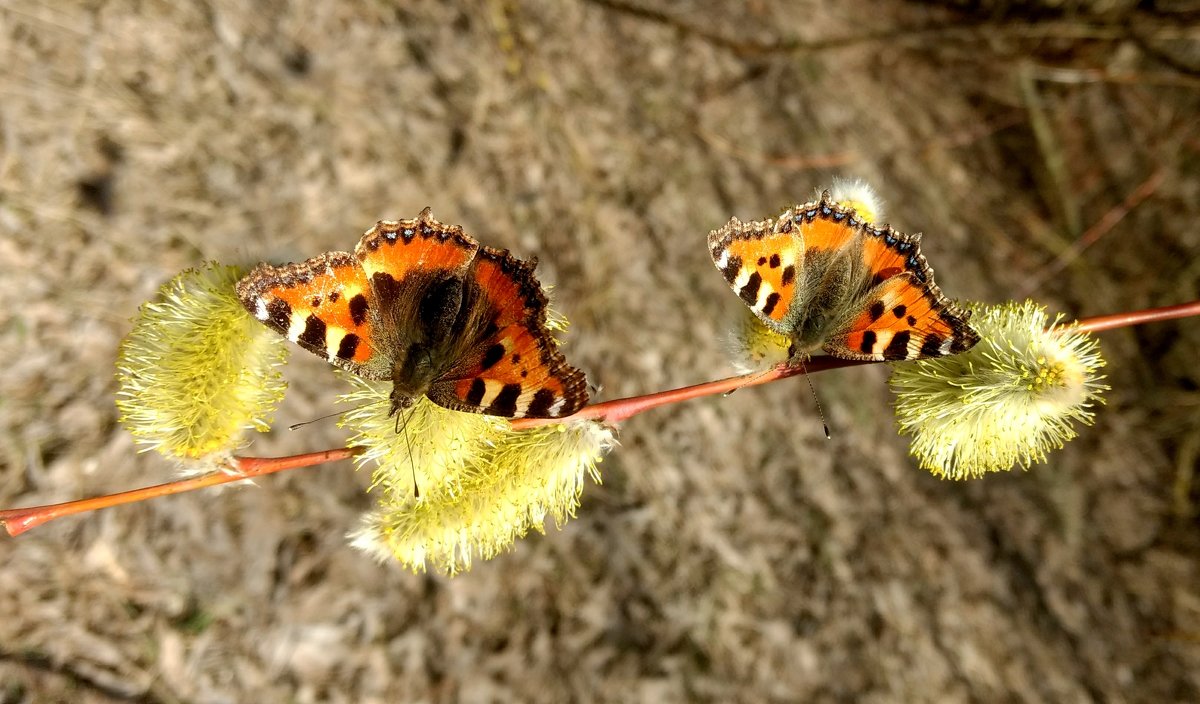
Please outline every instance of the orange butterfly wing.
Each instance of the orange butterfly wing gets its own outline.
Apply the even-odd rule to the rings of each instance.
[[[355,249],[355,255],[369,280],[381,275],[402,283],[414,273],[430,274],[443,271],[458,277],[464,276],[479,249],[479,244],[459,227],[444,225],[433,218],[427,207],[414,220],[380,221],[365,233]]]
[[[797,278],[802,269],[804,256],[804,240],[793,231],[790,221],[780,220],[781,226],[772,227],[772,221],[744,223],[735,218],[722,228],[711,233],[708,238],[710,253],[714,262],[734,291],[769,328],[784,335],[790,332],[789,317],[796,299]]]
[[[969,313],[946,298],[934,281],[932,269],[920,250],[920,236],[901,233],[888,226],[861,225],[863,263],[870,278],[857,315],[828,337],[821,349],[840,358],[896,361],[944,356],[968,350],[980,341],[979,334],[968,325]]]
[[[388,379],[390,374],[389,363],[372,345],[375,321],[369,313],[372,306],[372,292],[364,272],[352,255],[345,252],[329,252],[303,262],[276,267],[268,264],[260,264],[236,284],[236,291],[243,306],[260,321],[302,347],[349,371],[371,379]]]
[[[453,409],[510,417],[554,418],[569,416],[584,406],[588,399],[586,380],[582,372],[566,363],[546,325],[547,300],[534,275],[534,264],[517,259],[506,251],[482,247],[468,276],[468,283],[478,295],[475,333],[464,337],[465,349],[458,363],[430,388],[428,395],[436,403]]]
[[[933,273],[919,249],[919,237],[869,225],[854,210],[834,204],[826,191],[819,201],[796,206],[772,220],[744,224],[736,219],[708,236],[711,257],[732,288],[765,325],[776,332],[791,336],[801,352],[819,345],[826,353],[849,359],[895,360],[947,355],[967,350],[980,339],[967,323],[968,313],[947,300],[933,281]],[[802,334],[799,328],[810,312],[829,321],[813,328],[808,321]],[[825,278],[830,271],[837,275],[826,282]]]
[[[966,312],[947,300],[935,289],[922,285],[915,274],[906,272],[890,278],[871,291],[865,311],[842,332],[831,336],[823,346],[824,351],[842,358],[884,360],[892,361],[944,356],[965,351],[975,345],[981,338],[968,324]]]

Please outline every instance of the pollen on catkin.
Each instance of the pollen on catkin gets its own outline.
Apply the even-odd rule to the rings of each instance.
[[[830,189],[831,199],[839,205],[854,209],[858,215],[868,222],[875,223],[880,222],[884,215],[882,200],[871,185],[862,179],[842,177],[835,177],[831,183]],[[820,191],[816,197],[820,199]]]
[[[279,370],[289,354],[288,342],[247,315],[233,289],[242,272],[238,268],[209,263],[199,268],[185,270],[163,286],[157,299],[143,305],[121,347],[117,364],[118,389],[116,402],[122,423],[144,450],[153,449],[171,458],[196,460],[233,451],[241,444],[246,430],[266,431],[287,386]]]
[[[771,368],[788,361],[791,342],[789,337],[775,332],[762,323],[752,310],[743,306],[738,309],[737,318],[727,340],[727,345],[732,364],[739,374],[747,374]]]
[[[890,385],[896,396],[895,408],[901,434],[913,436],[910,451],[924,468],[943,478],[965,479],[1045,461],[1049,451],[1059,448],[1077,435],[1075,423],[1091,424],[1101,393],[1109,388],[1097,372],[1105,365],[1094,337],[1060,324],[1061,316],[1051,321],[1044,308],[1031,301],[990,306],[971,304],[971,324],[983,339],[969,351],[948,357],[893,364]]]
[[[355,433],[350,442],[367,447],[357,461],[374,465],[372,487],[378,497],[377,508],[363,517],[361,528],[350,535],[353,544],[381,560],[396,559],[414,572],[429,568],[452,575],[468,570],[475,558],[491,559],[532,530],[542,532],[547,515],[560,525],[575,514],[586,475],[600,482],[597,466],[615,441],[611,429],[595,421],[569,421],[514,432],[504,419],[447,410],[422,397],[401,419],[401,430],[397,434],[395,417],[388,418],[387,388],[353,378],[356,389],[342,400],[359,405],[342,419]],[[414,471],[420,496],[414,492]]]

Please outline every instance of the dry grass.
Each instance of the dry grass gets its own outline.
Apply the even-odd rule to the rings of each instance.
[[[295,260],[352,243],[377,218],[415,215],[425,205],[489,243],[541,258],[540,271],[573,324],[568,353],[611,398],[725,374],[720,338],[738,302],[708,262],[703,236],[729,218],[769,215],[840,173],[868,177],[888,202],[893,225],[926,232],[924,248],[949,296],[999,301],[1027,287],[1053,309],[1080,316],[1178,302],[1200,296],[1199,28],[1169,13],[1185,3],[1078,3],[1065,15],[1048,3],[986,3],[986,18],[939,6],[857,0],[817,5],[755,0],[728,4],[589,1],[559,3],[254,3],[34,4],[0,4],[0,355],[0,506],[44,503],[158,482],[172,471],[115,425],[113,362],[135,308],[174,272],[208,258],[230,263]],[[815,378],[835,437],[825,442],[804,383],[783,382],[634,419],[576,520],[452,581],[373,564],[342,538],[369,504],[363,477],[340,465],[264,479],[259,487],[183,496],[69,520],[0,543],[0,702],[785,701],[1200,701],[1200,543],[1196,519],[1200,326],[1185,320],[1104,335],[1114,390],[1096,428],[1034,471],[967,484],[940,482],[914,468],[892,426],[882,368],[842,370]],[[318,360],[297,353],[280,425],[329,412],[337,382]],[[264,437],[254,451],[276,454],[336,445],[338,431],[317,425]]]

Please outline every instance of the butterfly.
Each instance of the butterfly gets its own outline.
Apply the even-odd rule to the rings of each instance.
[[[565,361],[546,325],[547,299],[534,275],[535,261],[522,261],[504,250],[483,246],[457,226],[447,226],[434,219],[427,207],[415,220],[380,221],[363,235],[353,252],[327,252],[304,262],[277,266],[261,263],[235,285],[240,302],[253,316],[287,338],[341,368],[367,379],[392,381],[390,416],[410,407],[422,396],[448,409],[513,418],[557,418],[572,415],[588,402],[585,375]]]
[[[708,236],[709,251],[715,264],[735,292],[768,329],[790,338],[789,361],[821,350],[836,357],[853,360],[905,360],[943,356],[966,351],[979,342],[979,334],[968,325],[969,313],[948,300],[933,281],[933,272],[919,248],[920,235],[908,235],[866,222],[855,210],[835,204],[826,190],[818,201],[792,207],[774,219],[744,224],[735,218]]]

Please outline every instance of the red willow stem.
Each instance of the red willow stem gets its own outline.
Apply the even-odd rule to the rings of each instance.
[[[794,376],[840,368],[877,363],[873,361],[854,361],[828,357],[819,357],[808,360],[803,366],[795,367],[778,366],[771,369],[675,389],[588,405],[572,416],[569,420],[600,420],[610,423],[617,423],[648,410],[683,401],[719,394],[726,394],[747,387],[755,386]],[[560,423],[565,419],[537,419],[527,418],[510,421],[511,429],[518,430],[550,424]]]
[[[1119,313],[1089,318],[1078,321],[1078,329],[1084,332],[1095,333],[1130,326],[1200,315],[1200,300],[1182,304],[1125,313]]]
[[[197,477],[104,496],[56,504],[0,511],[0,522],[12,537],[57,518],[228,483],[285,470],[316,465],[349,458],[361,453],[365,448],[355,446],[279,458],[234,457],[225,471],[217,471]],[[803,367],[777,367],[766,371],[737,376],[680,388],[589,405],[570,418],[617,423],[651,409],[683,401],[730,392],[802,374],[875,363],[871,361],[851,361],[828,357],[810,359]],[[1200,315],[1200,300],[1188,303],[1146,310],[1093,317],[1078,321],[1077,330],[1094,333],[1135,325]],[[510,422],[514,431],[560,422],[565,419],[519,419]]]
[[[131,503],[247,479],[290,469],[350,458],[362,452],[361,447],[334,449],[279,458],[234,457],[224,469],[196,477],[98,497],[55,504],[0,511],[0,522],[11,537],[16,536],[54,519],[104,508]]]

